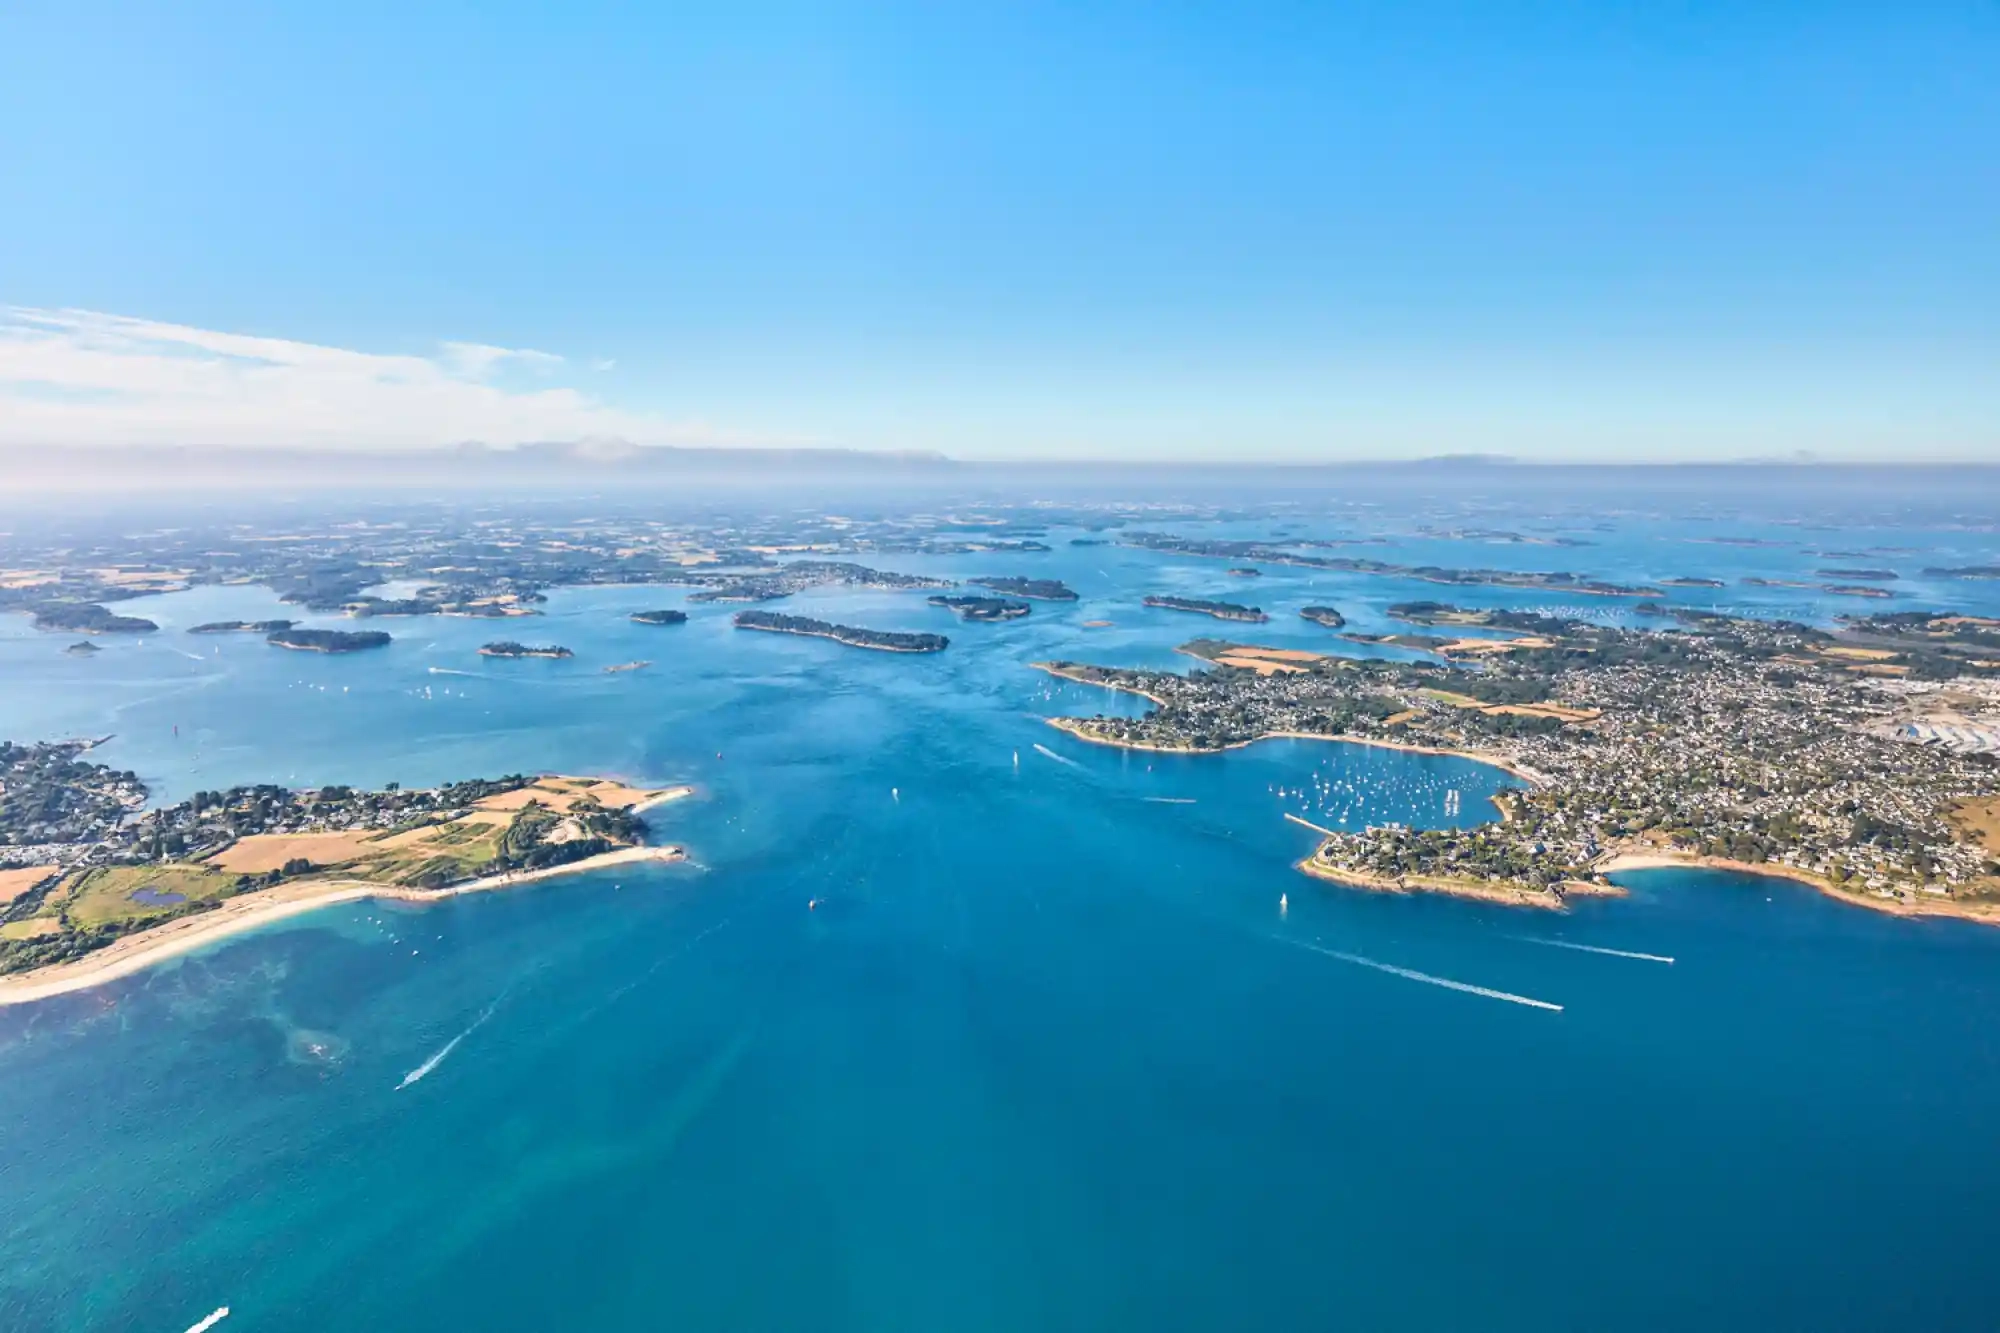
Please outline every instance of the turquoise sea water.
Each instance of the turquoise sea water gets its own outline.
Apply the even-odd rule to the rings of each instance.
[[[116,734],[103,757],[139,770],[164,798],[238,781],[416,783],[511,770],[587,771],[697,784],[698,798],[656,812],[657,837],[687,844],[691,865],[607,873],[425,906],[362,904],[330,910],[98,990],[0,1014],[0,1328],[181,1331],[224,1304],[231,1330],[1548,1328],[1993,1328],[2000,1320],[1985,1225],[2000,1194],[2000,1157],[1985,1146],[2000,1103],[2000,931],[1866,914],[1785,883],[1669,870],[1631,876],[1632,897],[1552,917],[1433,898],[1399,900],[1324,888],[1289,869],[1313,838],[1280,816],[1379,821],[1482,820],[1504,776],[1462,761],[1303,741],[1182,759],[1088,748],[1042,725],[1042,716],[1134,704],[1026,669],[1047,655],[1173,666],[1173,644],[1227,626],[1134,605],[1147,590],[1258,601],[1278,614],[1257,642],[1337,643],[1294,609],[1331,600],[1362,630],[1387,628],[1379,608],[1438,588],[1278,569],[1248,585],[1205,563],[1104,546],[1005,559],[878,560],[889,568],[1060,574],[1086,595],[1005,626],[958,625],[913,594],[827,593],[793,600],[800,613],[953,635],[947,653],[912,658],[729,629],[725,607],[664,630],[621,619],[679,591],[563,590],[517,637],[569,644],[573,662],[491,662],[474,655],[491,626],[400,620],[384,654],[335,659],[177,633],[192,622],[282,613],[264,589],[210,589],[136,604],[166,630],[80,662],[17,619],[0,620],[0,735]],[[1582,570],[1613,578],[1794,571],[1827,561],[1636,531],[1584,551],[1414,543],[1360,554]],[[1801,616],[1855,608],[1737,587]],[[1550,599],[1453,590],[1453,600],[1544,607]],[[1552,946],[1560,942],[1673,957],[1672,965]]]

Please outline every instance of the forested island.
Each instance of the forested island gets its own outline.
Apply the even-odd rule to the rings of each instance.
[[[481,656],[504,658],[523,658],[566,659],[574,656],[573,651],[561,645],[550,645],[532,646],[509,640],[487,643],[478,650]]]
[[[270,634],[291,630],[298,622],[288,619],[245,621],[241,620],[209,622],[190,627],[187,632],[193,634],[217,634],[239,632]]]
[[[31,607],[33,628],[41,630],[91,634],[144,633],[156,631],[158,627],[155,622],[142,618],[115,614],[100,605],[85,603],[46,602]]]
[[[1006,598],[963,595],[934,595],[927,599],[929,604],[953,610],[964,620],[989,622],[1018,618],[1030,614],[1032,607],[1026,602]]]
[[[854,647],[905,653],[923,653],[943,650],[950,643],[947,637],[938,634],[880,631],[771,612],[745,611],[735,614],[734,623],[737,628],[826,638]]]
[[[1225,571],[1228,576],[1243,578],[1252,578],[1261,577],[1262,571],[1253,567],[1233,567]]]
[[[1146,607],[1209,615],[1218,619],[1247,622],[1264,622],[1270,618],[1260,609],[1227,602],[1169,596],[1149,595],[1142,601]]]
[[[971,584],[1010,596],[1052,601],[1077,601],[1079,595],[1059,580],[1004,576],[971,579]]]
[[[685,624],[689,620],[686,612],[675,609],[660,609],[635,612],[629,618],[632,622],[645,625],[662,626]]]
[[[1305,619],[1328,628],[1339,629],[1346,625],[1345,617],[1335,608],[1330,606],[1308,606],[1301,609],[1300,614]]]
[[[2000,579],[2000,565],[1970,565],[1955,567],[1927,567],[1922,572],[1925,577],[1980,580],[1991,579]]]
[[[385,647],[393,640],[388,633],[380,631],[338,631],[302,628],[292,628],[267,635],[266,642],[277,647],[294,650],[327,653],[347,653]]]

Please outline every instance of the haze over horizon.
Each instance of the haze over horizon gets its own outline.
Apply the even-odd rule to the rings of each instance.
[[[701,447],[914,451],[972,460],[1337,462],[1490,453],[1530,461],[1980,461],[2000,455],[2000,193],[1998,13],[1989,6],[1831,7],[1806,13],[1698,5],[1666,12],[1262,5],[1221,10],[754,6],[706,14],[502,8],[474,16],[363,5],[324,10],[28,4],[9,13],[0,45],[0,163],[17,206],[0,211],[0,447],[76,451],[105,446],[408,451],[577,439]]]

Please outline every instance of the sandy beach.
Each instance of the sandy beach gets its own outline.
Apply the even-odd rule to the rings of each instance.
[[[125,937],[82,958],[0,979],[0,1007],[32,1002],[100,985],[241,934],[299,915],[370,897],[422,902],[522,885],[547,879],[632,864],[676,862],[686,858],[682,847],[661,845],[622,848],[558,866],[483,877],[430,891],[354,880],[331,879],[285,884],[228,900],[212,911],[175,919]]]
[[[1968,903],[1941,896],[1915,895],[1909,898],[1884,897],[1870,892],[1850,890],[1817,873],[1775,862],[1757,863],[1649,848],[1615,849],[1593,867],[1601,874],[1668,868],[1693,868],[1726,871],[1757,877],[1782,879],[1804,884],[1840,902],[1878,912],[1905,917],[1943,917],[2000,926],[2000,902]]]

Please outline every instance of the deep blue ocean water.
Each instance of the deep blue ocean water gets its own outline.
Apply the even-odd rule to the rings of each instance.
[[[1059,574],[1085,595],[1010,625],[959,625],[914,594],[814,593],[789,607],[859,624],[949,632],[948,652],[913,658],[728,628],[729,607],[696,607],[683,628],[631,626],[628,611],[683,602],[679,590],[601,588],[553,592],[547,617],[506,631],[575,648],[572,662],[480,660],[478,622],[395,621],[384,653],[332,658],[177,632],[203,620],[286,614],[263,588],[206,589],[133,603],[164,630],[80,661],[15,617],[0,621],[0,735],[115,735],[100,757],[139,770],[165,800],[238,781],[416,783],[517,770],[601,772],[701,789],[653,821],[694,860],[425,905],[361,904],[323,911],[95,991],[0,1013],[0,1328],[179,1332],[224,1304],[233,1330],[811,1329],[815,1330],[1981,1328],[2000,1326],[1987,1226],[1999,1196],[2000,930],[1878,917],[1785,883],[1675,870],[1631,875],[1632,896],[1556,917],[1434,898],[1395,899],[1323,887],[1289,868],[1314,841],[1282,813],[1353,822],[1484,820],[1503,775],[1466,762],[1327,743],[1276,741],[1214,757],[1159,757],[1086,747],[1042,725],[1046,715],[1135,705],[1026,668],[1042,656],[1185,667],[1172,646],[1200,633],[1332,647],[1295,607],[1331,600],[1364,632],[1390,628],[1379,608],[1412,597],[1548,608],[1556,599],[1273,568],[1255,583],[1226,578],[1223,563],[1061,543],[1050,555],[875,560],[911,571]],[[1873,605],[1733,584],[1744,573],[1798,578],[1829,562],[1796,548],[1720,547],[1635,521],[1582,550],[1428,542],[1355,549],[1376,559],[1577,569],[1617,580],[1714,573],[1732,587],[1679,600],[1820,617]],[[1255,631],[1136,606],[1149,590],[1260,602],[1276,615]],[[1977,535],[1843,532],[1821,542],[1929,545],[1906,565],[1980,559]],[[1980,588],[1905,586],[1901,605],[1979,605]],[[1673,957],[1671,965],[1549,946],[1555,940]]]

